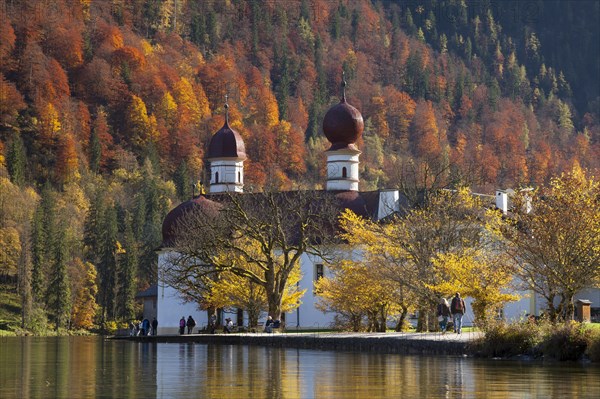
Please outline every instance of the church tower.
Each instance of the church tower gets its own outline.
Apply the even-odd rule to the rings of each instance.
[[[207,158],[210,163],[211,176],[209,193],[239,192],[243,192],[244,172],[243,163],[246,158],[245,147],[242,137],[228,125],[228,107],[227,98],[224,106],[226,111],[226,118],[223,127],[213,135],[210,141]]]
[[[332,145],[326,152],[327,160],[327,178],[326,189],[332,191],[358,191],[359,187],[359,156],[361,153],[358,149],[355,144],[362,133],[364,128],[364,122],[361,114],[357,109],[346,102],[345,91],[346,82],[343,77],[343,88],[342,97],[340,103],[330,108],[326,114],[323,121],[323,130],[326,137]]]

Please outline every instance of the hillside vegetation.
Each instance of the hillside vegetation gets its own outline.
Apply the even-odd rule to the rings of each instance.
[[[594,1],[489,2],[456,0],[412,2],[353,0],[201,0],[51,0],[0,0],[0,275],[20,292],[26,328],[29,314],[47,313],[56,326],[84,327],[135,317],[134,294],[156,280],[156,249],[161,243],[161,220],[174,205],[199,193],[207,182],[206,148],[212,134],[223,125],[225,95],[229,97],[229,120],[246,142],[246,190],[322,188],[325,180],[325,141],[320,124],[327,109],[339,100],[343,70],[347,79],[347,100],[361,111],[366,125],[361,143],[361,190],[397,187],[407,192],[467,185],[486,192],[497,187],[538,186],[576,163],[593,171],[600,166],[598,3]]]

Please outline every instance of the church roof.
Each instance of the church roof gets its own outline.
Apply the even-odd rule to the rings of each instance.
[[[207,157],[208,159],[223,158],[231,158],[246,159],[245,146],[244,142],[240,134],[231,128],[226,120],[222,128],[213,135],[210,141]]]
[[[190,212],[200,210],[209,217],[217,215],[219,209],[222,205],[219,203],[211,200],[202,195],[180,204],[169,212],[163,221],[162,230],[162,247],[168,247],[174,244],[176,236],[178,225]]]
[[[328,140],[332,143],[332,147],[328,150],[335,150],[349,147],[356,150],[354,144],[362,134],[364,127],[364,122],[361,113],[354,107],[346,102],[345,95],[340,102],[328,110],[323,120],[323,131]]]
[[[347,209],[362,217],[372,220],[376,220],[379,211],[381,191],[360,192],[356,191],[340,191],[315,190],[311,191],[286,191],[277,193],[277,197],[287,201],[293,200],[293,197],[314,193],[315,205],[319,207],[319,202],[323,203],[323,211],[328,212],[333,211],[340,214]],[[164,220],[162,229],[163,239],[162,247],[169,247],[175,243],[177,225],[188,213],[198,209],[208,216],[216,216],[218,212],[229,199],[231,195],[240,195],[252,201],[261,201],[261,195],[256,193],[219,193],[215,194],[207,194],[208,198],[204,196],[200,196],[179,205],[170,212]],[[333,197],[333,208],[326,206],[327,196]],[[331,226],[330,234],[335,234],[335,227]]]

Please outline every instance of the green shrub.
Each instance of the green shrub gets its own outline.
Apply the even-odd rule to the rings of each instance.
[[[507,357],[525,354],[535,356],[539,355],[538,350],[538,346],[541,341],[541,334],[539,325],[528,321],[524,321],[516,323],[507,323],[503,321],[498,321],[489,325],[484,337],[477,344],[478,351],[482,356],[491,357]]]
[[[44,309],[38,306],[34,306],[27,321],[26,319],[25,329],[29,331],[34,335],[39,336],[45,336],[49,334],[48,321],[47,315]]]
[[[541,346],[544,356],[548,356],[561,361],[570,360],[577,360],[582,357],[588,345],[591,335],[591,331],[583,327],[581,323],[573,322],[568,322],[564,324],[556,325],[546,334]]]

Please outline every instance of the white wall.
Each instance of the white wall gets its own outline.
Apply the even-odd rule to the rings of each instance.
[[[324,263],[320,258],[305,253],[301,256],[300,262],[302,274],[302,278],[299,284],[299,288],[307,290],[301,300],[302,303],[297,310],[286,314],[286,324],[287,328],[319,329],[330,328],[334,318],[334,314],[330,313],[323,313],[315,307],[318,299],[314,292],[314,282],[316,278],[315,271],[315,264]],[[325,276],[328,268],[324,267]]]
[[[187,319],[190,314],[196,322],[195,332],[199,329],[208,324],[207,311],[199,310],[197,303],[186,303],[175,289],[167,285],[162,281],[158,281],[157,304],[158,334],[164,335],[167,334],[178,334],[179,326],[179,321],[182,316]],[[167,261],[170,252],[165,251],[160,253],[158,259],[159,276]]]

